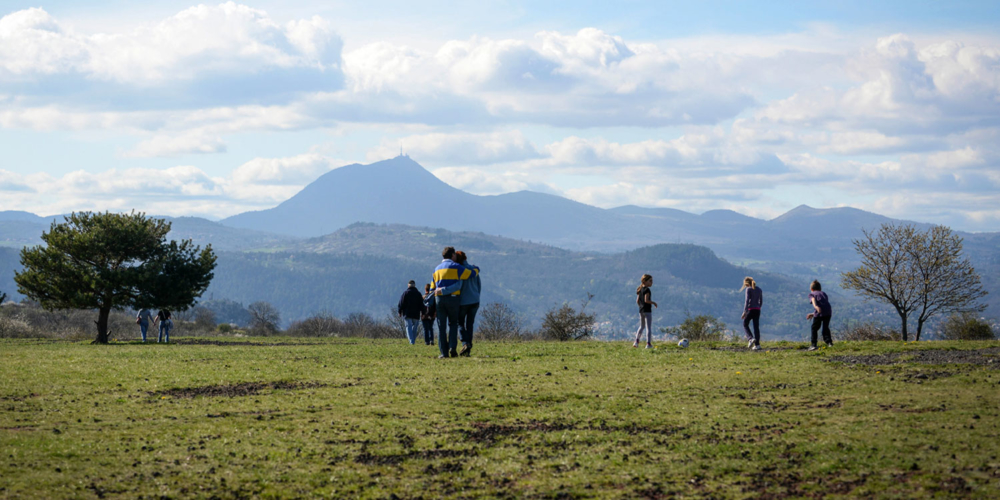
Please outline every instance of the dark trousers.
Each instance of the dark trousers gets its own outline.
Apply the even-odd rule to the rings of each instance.
[[[432,345],[434,342],[434,335],[433,328],[434,320],[422,320],[422,323],[424,334],[425,343],[428,345]]]
[[[439,348],[442,355],[448,356],[450,351],[456,351],[458,343],[458,328],[460,316],[460,298],[456,296],[438,296],[436,298],[438,327],[439,331]]]
[[[754,338],[755,344],[759,345],[760,339],[760,331],[759,327],[760,311],[759,309],[751,309],[747,311],[743,321],[743,325],[747,341]],[[752,320],[753,326],[753,333],[751,333],[750,324]]]
[[[460,338],[463,345],[468,345],[471,349],[475,320],[480,304],[477,303],[460,306],[460,318],[459,322]]]
[[[832,344],[832,335],[829,326],[832,315],[820,317],[814,316],[811,328],[811,344],[816,347],[817,343],[817,334],[822,326],[822,335],[825,343]]]

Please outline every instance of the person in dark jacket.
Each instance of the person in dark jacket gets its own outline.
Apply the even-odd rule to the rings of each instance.
[[[159,333],[157,343],[163,342],[165,343],[169,343],[169,335],[173,325],[171,317],[172,317],[171,312],[166,309],[160,309],[154,319],[153,324],[155,327],[159,322]]]
[[[745,289],[745,294],[744,309],[741,317],[748,342],[748,347],[754,350],[760,350],[760,335],[759,322],[763,300],[763,296],[761,288],[757,286],[755,280],[751,277],[745,277],[742,289]],[[753,325],[753,333],[751,333],[750,325],[751,321]]]
[[[426,310],[422,296],[416,287],[414,280],[409,280],[407,288],[401,296],[398,303],[398,313],[400,317],[404,318],[406,326],[406,334],[410,344],[415,344],[416,337],[418,332],[421,316]]]
[[[436,304],[433,290],[430,284],[425,284],[425,292],[423,296],[425,309],[421,316],[424,333],[424,337],[426,345],[434,345],[434,336],[433,327],[436,317]]]

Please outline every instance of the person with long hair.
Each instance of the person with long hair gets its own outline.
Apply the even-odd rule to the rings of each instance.
[[[832,336],[829,326],[832,315],[832,308],[827,295],[822,291],[822,287],[818,280],[814,280],[810,286],[809,302],[813,306],[814,312],[807,314],[806,319],[812,320],[811,331],[811,345],[807,350],[812,351],[817,350],[818,332],[822,327],[822,336],[827,347],[832,347]]]
[[[653,277],[648,274],[644,274],[641,278],[640,284],[636,290],[637,297],[636,302],[639,307],[640,324],[632,347],[637,347],[644,331],[646,335],[646,349],[652,348],[651,339],[652,334],[651,319],[652,307],[658,307],[656,302],[652,301],[651,292],[650,288],[653,284]]]
[[[471,271],[455,261],[455,247],[448,246],[442,250],[442,261],[435,269],[433,275],[433,287],[435,291],[437,317],[439,334],[439,346],[440,352],[439,359],[454,358],[458,357],[457,345],[460,314],[462,282],[468,279],[472,275]]]
[[[741,291],[745,290],[744,308],[741,317],[746,337],[748,341],[748,348],[755,350],[760,350],[760,334],[759,323],[762,305],[763,301],[762,290],[755,282],[754,278],[748,276],[744,279]],[[751,321],[753,325],[753,332],[751,333],[750,325]]]
[[[462,282],[460,298],[459,333],[462,348],[458,355],[465,357],[471,356],[472,344],[475,320],[480,304],[481,284],[479,267],[468,263],[468,255],[463,251],[457,251],[455,255],[456,261],[470,271],[471,275]]]

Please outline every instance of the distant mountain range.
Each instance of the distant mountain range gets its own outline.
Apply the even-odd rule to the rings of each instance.
[[[675,209],[626,206],[606,210],[552,195],[525,191],[494,196],[476,196],[447,185],[408,157],[402,156],[368,165],[352,164],[330,171],[278,206],[267,210],[244,213],[216,222],[194,217],[164,217],[172,222],[171,239],[192,239],[200,245],[211,243],[220,254],[220,269],[210,291],[218,297],[248,302],[263,299],[282,305],[292,319],[322,309],[358,308],[372,312],[387,299],[382,291],[395,288],[403,275],[418,279],[439,256],[440,247],[450,244],[471,250],[503,271],[493,276],[515,276],[517,262],[567,262],[558,273],[541,267],[542,275],[493,283],[495,296],[535,312],[539,304],[570,299],[587,292],[599,294],[594,306],[611,315],[619,299],[601,298],[603,293],[621,293],[635,276],[655,268],[681,281],[685,290],[699,288],[714,299],[687,304],[691,313],[712,312],[737,284],[728,283],[741,273],[766,274],[788,294],[792,284],[819,278],[836,294],[840,272],[858,264],[852,241],[885,222],[907,222],[852,208],[817,209],[802,205],[772,220],[758,219],[727,210],[714,210],[699,215]],[[41,243],[40,236],[58,216],[40,217],[28,212],[0,212],[0,248],[0,271],[0,289],[10,293],[17,248]],[[965,238],[965,248],[989,290],[987,315],[1000,316],[1000,233],[958,233]],[[688,252],[683,244],[701,245],[713,250],[712,259],[674,260],[669,266],[633,257],[648,254],[663,257]],[[716,254],[734,264],[725,282],[709,284],[696,281],[700,273],[719,275]],[[562,281],[561,294],[549,297],[532,292],[538,279]],[[368,284],[372,290],[357,296],[324,289],[356,286],[356,281]],[[844,293],[842,302],[859,303]],[[621,275],[607,271],[621,264]],[[925,229],[929,224],[912,222]]]

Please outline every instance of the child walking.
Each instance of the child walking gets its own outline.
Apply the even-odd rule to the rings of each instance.
[[[653,280],[652,276],[648,274],[644,274],[641,279],[641,282],[636,291],[637,297],[636,301],[639,307],[640,319],[640,323],[633,346],[637,348],[644,330],[646,334],[646,349],[652,348],[651,339],[651,314],[653,306],[658,308],[657,302],[652,301],[650,288],[653,284]]]
[[[760,350],[760,335],[759,322],[762,304],[762,289],[757,286],[754,278],[747,276],[744,280],[741,290],[745,290],[744,310],[741,317],[746,337],[748,341],[748,348],[755,350]],[[749,326],[752,321],[753,327],[753,332],[752,334]]]
[[[811,346],[806,350],[813,351],[817,350],[817,338],[820,328],[822,328],[822,335],[827,347],[832,347],[832,336],[829,326],[832,315],[832,307],[826,294],[822,290],[821,283],[815,280],[811,283],[810,289],[809,300],[815,311],[806,315],[807,320],[812,320],[811,331]]]

